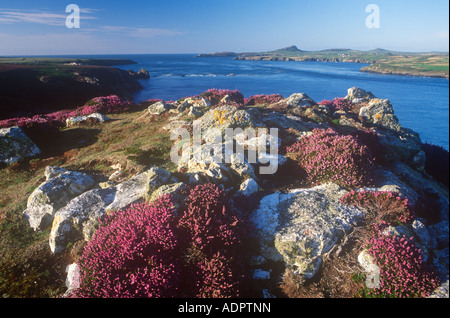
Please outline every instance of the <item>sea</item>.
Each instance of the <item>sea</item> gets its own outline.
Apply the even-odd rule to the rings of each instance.
[[[322,62],[247,61],[237,61],[230,57],[197,57],[193,54],[164,54],[162,55],[113,55],[77,56],[85,58],[110,58],[131,59],[138,64],[115,66],[122,69],[138,71],[142,68],[149,70],[151,79],[140,81],[143,87],[134,97],[136,102],[152,99],[175,100],[185,97],[199,94],[211,88],[238,90],[246,97],[259,94],[280,94],[287,98],[294,93],[305,93],[316,102],[337,97],[346,97],[348,89],[355,86],[371,92],[378,98],[389,99],[402,126],[412,129],[420,134],[422,141],[443,147],[449,151],[449,79],[377,74],[358,71],[368,64],[348,63]]]

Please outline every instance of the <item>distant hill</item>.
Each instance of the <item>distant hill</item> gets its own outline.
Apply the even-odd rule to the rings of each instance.
[[[295,53],[298,52],[305,52],[301,50],[296,46],[294,45],[292,46],[288,46],[290,47],[283,48],[273,51],[274,53],[285,52]]]
[[[397,52],[379,48],[366,51],[347,49],[328,49],[316,51],[308,51],[300,50],[297,46],[293,45],[285,48],[278,49],[273,51],[256,53],[240,53],[228,52],[198,55],[198,57],[232,57],[236,60],[267,61],[283,61],[306,62],[344,62],[370,64],[370,65],[362,68],[361,71],[387,74],[418,76],[437,77],[449,78],[449,53],[419,53]]]

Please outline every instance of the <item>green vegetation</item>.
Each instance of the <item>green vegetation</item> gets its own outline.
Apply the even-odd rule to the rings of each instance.
[[[108,66],[123,65],[136,64],[136,62],[130,60],[122,59],[86,59],[64,58],[57,58],[35,57],[0,57],[0,64],[39,65],[49,65],[53,66],[58,65],[77,65]]]
[[[425,76],[448,77],[449,71],[449,58],[448,54],[433,54],[400,55],[390,56],[390,58],[382,59],[371,65],[363,68],[363,71],[384,73],[412,75]]]
[[[347,49],[330,49],[318,51],[304,51],[299,49],[295,46],[285,48],[273,51],[256,53],[226,53],[226,56],[232,56],[237,60],[289,61],[349,62],[371,64],[362,68],[361,71],[390,74],[437,77],[449,78],[449,53],[413,53],[397,52],[381,49],[366,51]],[[224,56],[225,53],[215,53],[211,54],[201,54],[200,57],[205,57]]]

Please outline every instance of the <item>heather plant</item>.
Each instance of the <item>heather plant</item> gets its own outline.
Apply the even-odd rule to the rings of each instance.
[[[244,99],[244,105],[250,106],[254,105],[269,104],[274,104],[282,100],[283,96],[279,94],[273,94],[269,95],[261,94],[259,95],[254,95]]]
[[[132,106],[132,102],[126,99],[121,98],[116,95],[111,95],[109,96],[97,97],[87,102],[87,104],[79,110],[80,115],[89,115],[93,113],[112,114],[125,112],[129,110]]]
[[[242,278],[241,264],[239,250],[242,244],[240,237],[242,223],[233,210],[227,207],[225,203],[225,192],[212,184],[198,185],[190,191],[185,211],[179,222],[179,226],[181,230],[186,252],[185,259],[189,259],[186,270],[191,276],[185,284],[198,286],[193,296],[200,297],[236,297],[239,293],[239,283]],[[190,282],[193,278],[197,283]]]
[[[133,104],[129,100],[121,98],[115,95],[110,95],[112,96],[98,97],[87,102],[86,105],[79,107],[74,110],[64,110],[46,114],[41,114],[28,117],[18,117],[0,121],[0,128],[5,128],[14,126],[18,126],[33,133],[35,131],[45,133],[46,130],[53,130],[56,128],[60,128],[65,126],[66,119],[72,117],[88,115],[95,113],[110,114],[125,112],[129,110]]]
[[[352,107],[352,102],[344,98],[335,98],[333,101],[333,102],[332,106],[335,111],[340,110],[348,112],[351,111]]]
[[[125,211],[113,212],[102,220],[100,226],[86,246],[79,260],[80,268],[80,288],[76,289],[72,296],[77,297],[98,298],[113,298],[150,297],[155,298],[176,296],[177,292],[178,272],[178,263],[175,257],[177,242],[175,227],[174,213],[171,200],[167,196],[163,196],[151,205],[143,204],[135,204]]]
[[[244,97],[241,92],[236,89],[237,90],[218,89],[212,88],[214,89],[210,89],[205,92],[201,94],[201,96],[206,98],[210,101],[212,105],[218,105],[218,104],[224,97],[228,95],[231,102],[235,103],[235,105],[240,106],[244,105]]]
[[[197,264],[199,270],[200,276],[197,282],[198,293],[195,297],[202,298],[227,298],[236,297],[239,293],[237,281],[233,281],[232,277],[234,274],[232,268],[230,268],[234,260],[223,255],[219,251],[210,258],[206,258]]]
[[[341,110],[344,111],[348,112],[352,110],[352,102],[344,98],[334,98],[333,101],[328,100],[324,100],[319,103],[319,105],[327,106],[329,108],[333,111]]]
[[[341,202],[345,204],[360,207],[366,211],[366,224],[380,224],[384,222],[383,224],[397,225],[410,223],[413,219],[413,207],[409,204],[408,199],[400,197],[397,193],[389,191],[374,191],[368,190],[356,191],[352,190],[341,198]]]
[[[225,206],[225,196],[224,191],[211,183],[206,185],[199,185],[190,191],[187,203],[187,208],[179,222],[179,226],[187,231],[189,239],[194,247],[207,255],[213,256],[215,252],[227,247],[235,245],[240,243],[237,232],[239,220],[233,211]]]
[[[163,297],[235,297],[239,295],[239,288],[242,277],[242,263],[239,258],[238,248],[241,244],[239,228],[240,221],[232,210],[227,208],[224,191],[211,184],[196,187],[188,191],[187,203],[181,208],[183,213],[178,216],[175,212],[173,203],[169,196],[163,196],[150,205],[146,203],[132,205],[129,209],[113,212],[100,221],[100,226],[84,249],[79,261],[80,269],[80,287],[73,292],[72,297],[94,297],[107,298],[150,297],[154,298]]]
[[[422,251],[415,245],[414,241],[403,236],[384,236],[380,233],[373,237],[367,244],[368,252],[374,259],[376,265],[380,268],[379,277],[379,286],[373,289],[366,290],[366,297],[395,298],[417,298],[426,297],[439,286],[439,280],[429,269],[423,258]]]
[[[343,187],[350,188],[366,186],[371,184],[374,165],[371,153],[367,146],[361,144],[358,139],[352,136],[342,136],[331,129],[315,129],[312,134],[303,137],[291,146],[286,148],[288,156],[299,163],[300,167],[306,172],[307,179],[312,185],[328,182],[333,182]]]

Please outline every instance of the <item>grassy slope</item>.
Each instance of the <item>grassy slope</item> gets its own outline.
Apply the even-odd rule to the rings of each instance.
[[[108,116],[113,120],[107,123],[63,129],[59,135],[38,144],[43,153],[40,157],[5,167],[0,167],[0,187],[2,195],[0,197],[0,297],[55,297],[65,292],[65,266],[74,261],[75,256],[72,251],[56,256],[50,252],[48,241],[50,229],[35,233],[28,225],[22,213],[26,206],[27,199],[34,189],[44,180],[44,168],[49,165],[57,165],[62,167],[91,173],[104,180],[113,172],[111,165],[119,163],[125,167],[124,177],[146,169],[152,164],[174,171],[174,167],[169,159],[171,145],[169,132],[162,129],[168,118],[163,116],[156,123],[150,116],[142,116],[142,109],[133,112]]]

